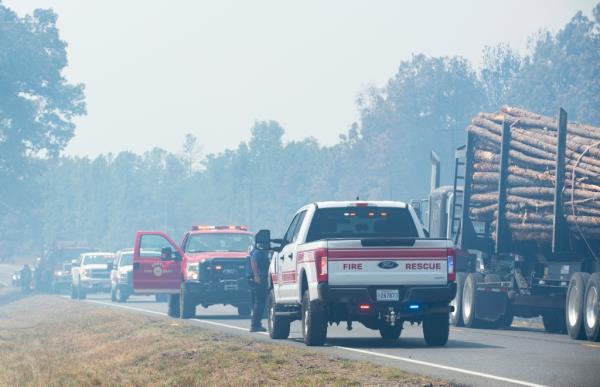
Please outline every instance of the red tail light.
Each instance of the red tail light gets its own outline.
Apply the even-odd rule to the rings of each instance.
[[[328,269],[327,249],[319,249],[315,251],[315,261],[317,276],[317,280],[319,283],[328,281],[328,272],[327,267]]]
[[[448,250],[447,248],[447,278],[448,282],[452,282],[456,280],[456,252],[453,248],[449,248]]]

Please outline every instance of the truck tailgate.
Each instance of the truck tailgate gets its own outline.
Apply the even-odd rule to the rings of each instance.
[[[448,261],[447,240],[417,239],[412,246],[363,246],[362,240],[328,240],[328,281],[330,285],[366,286],[371,285],[443,285],[447,283]]]

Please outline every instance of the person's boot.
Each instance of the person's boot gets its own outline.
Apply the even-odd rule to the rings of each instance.
[[[252,326],[249,331],[250,332],[266,332],[266,328],[265,328],[261,325],[257,325],[259,326]]]

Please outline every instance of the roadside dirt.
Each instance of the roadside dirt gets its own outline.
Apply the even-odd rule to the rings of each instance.
[[[279,385],[302,386],[332,385],[451,386],[448,382],[411,374],[392,368],[381,367],[367,362],[350,361],[283,345],[275,345],[228,335],[183,324],[177,321],[138,315],[49,296],[31,296],[0,306],[0,358],[2,362],[0,386],[74,386],[84,385],[111,386],[115,385],[154,386],[224,385],[237,386]]]

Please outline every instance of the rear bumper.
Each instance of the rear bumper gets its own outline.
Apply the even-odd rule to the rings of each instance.
[[[319,299],[329,305],[342,306],[351,316],[362,316],[388,312],[393,309],[398,316],[410,319],[429,314],[450,312],[449,302],[456,296],[456,283],[452,282],[447,285],[441,286],[376,286],[362,287],[340,286],[330,286],[325,283],[318,285]],[[377,301],[376,296],[377,289],[399,289],[399,301]],[[368,311],[360,311],[359,305],[369,305]]]
[[[206,305],[223,304],[234,304],[232,305],[251,303],[251,290],[247,279],[241,279],[239,280],[224,280],[205,283],[193,281],[186,281],[185,284],[188,291],[196,300],[198,304]]]

